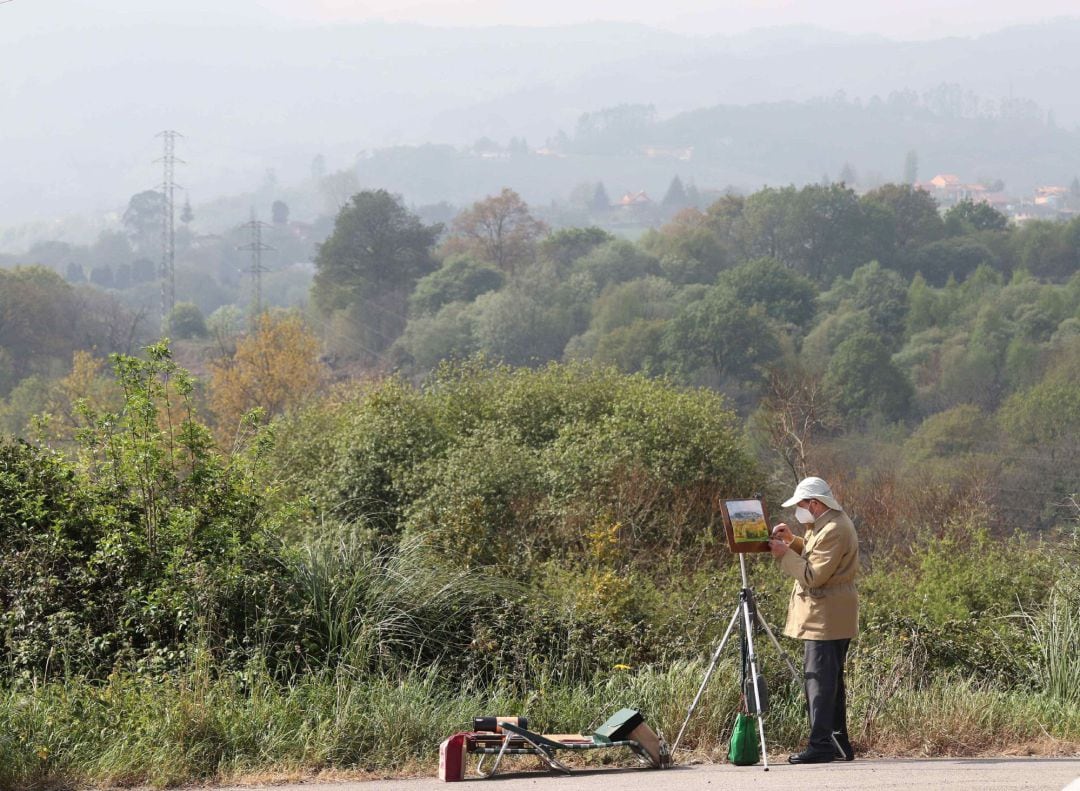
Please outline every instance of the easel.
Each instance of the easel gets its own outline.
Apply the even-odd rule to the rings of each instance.
[[[783,650],[766,621],[762,618],[755,605],[753,589],[749,586],[744,553],[739,555],[742,582],[742,587],[739,594],[739,602],[732,616],[724,635],[716,649],[699,690],[689,708],[684,722],[671,750],[672,760],[691,717],[703,694],[736,622],[740,622],[741,634],[744,638],[748,647],[748,662],[751,672],[751,684],[756,705],[754,714],[757,721],[760,740],[761,756],[764,766],[764,771],[768,771],[768,763],[764,730],[760,685],[753,639],[752,617],[765,632],[776,649],[787,665],[796,683],[801,685],[803,680],[790,658]]]

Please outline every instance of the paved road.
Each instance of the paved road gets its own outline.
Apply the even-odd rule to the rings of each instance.
[[[489,789],[493,791],[678,791],[769,791],[773,789],[819,789],[830,791],[913,791],[927,789],[954,791],[1014,791],[1036,789],[1080,791],[1080,759],[1036,759],[992,758],[985,759],[871,760],[798,767],[782,763],[772,765],[767,773],[760,767],[734,767],[730,765],[700,765],[660,771],[637,769],[604,769],[575,771],[570,777],[536,771],[501,775],[490,781],[476,780],[450,785],[431,778],[339,783],[312,783],[266,786],[267,791],[447,791],[451,789]],[[237,791],[241,789],[222,789],[218,791]],[[253,791],[248,785],[242,791]]]

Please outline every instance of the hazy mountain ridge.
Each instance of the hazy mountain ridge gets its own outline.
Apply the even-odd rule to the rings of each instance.
[[[109,207],[121,209],[129,195],[157,183],[158,130],[171,127],[187,134],[177,153],[189,163],[176,177],[198,200],[253,189],[272,168],[283,182],[304,178],[313,155],[324,152],[332,169],[349,165],[360,150],[400,143],[441,142],[461,145],[486,135],[502,142],[516,135],[537,146],[560,129],[571,132],[580,113],[625,102],[654,104],[663,118],[703,107],[805,100],[840,93],[867,99],[907,88],[922,92],[949,81],[991,100],[1010,95],[1031,98],[1068,128],[1080,122],[1080,97],[1072,87],[1080,81],[1080,19],[1069,19],[1043,25],[1012,28],[980,37],[903,42],[803,28],[776,28],[734,36],[687,37],[638,25],[599,23],[566,27],[453,29],[393,24],[251,29],[140,24],[121,29],[25,33],[6,27],[0,35],[10,65],[0,97],[0,113],[5,119],[5,177],[0,187],[0,224]]]

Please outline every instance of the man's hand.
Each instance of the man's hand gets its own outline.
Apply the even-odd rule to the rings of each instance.
[[[780,523],[773,528],[771,535],[772,539],[776,539],[788,544],[792,541],[794,537],[789,527],[784,523]]]
[[[789,547],[784,541],[774,538],[769,540],[769,548],[773,556],[780,559],[785,554],[790,551]]]
[[[773,528],[769,544],[770,551],[774,557],[780,558],[789,551],[788,543],[793,539],[793,535],[789,527],[784,523],[780,523]]]

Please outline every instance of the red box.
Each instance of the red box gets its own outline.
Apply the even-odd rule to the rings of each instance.
[[[466,733],[455,733],[440,744],[440,750],[439,771],[438,776],[441,780],[449,782],[454,781],[463,781],[465,772],[466,750]]]

